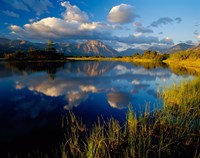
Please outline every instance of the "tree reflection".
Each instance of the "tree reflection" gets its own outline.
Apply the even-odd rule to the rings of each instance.
[[[62,69],[64,72],[69,73],[82,73],[88,76],[100,76],[107,72],[109,70],[113,68],[116,64],[115,62],[106,62],[88,61],[68,61],[64,62],[9,62],[1,63],[0,66],[1,69],[6,71],[9,71],[15,74],[27,74],[39,72],[46,72],[49,74],[49,78],[52,79],[54,79],[58,70],[58,69]]]
[[[63,62],[5,62],[4,65],[5,68],[12,71],[12,72],[17,73],[28,74],[38,72],[47,72],[49,74],[49,78],[52,79],[56,78],[55,77],[55,75],[58,69],[63,69],[65,63]]]
[[[177,65],[170,65],[169,67],[172,71],[174,73],[180,75],[187,75],[200,76],[200,69],[197,68],[197,69],[190,67],[185,67]]]
[[[154,69],[158,67],[164,68],[168,68],[168,65],[162,62],[139,62],[135,61],[133,62],[134,66],[138,67],[136,66],[140,66],[144,67],[144,68],[149,70],[150,69]]]

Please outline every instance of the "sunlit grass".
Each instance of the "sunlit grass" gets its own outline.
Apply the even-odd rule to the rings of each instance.
[[[66,59],[71,60],[86,60],[91,61],[89,60],[94,61],[92,60],[97,61],[115,61],[130,62],[154,62],[157,60],[151,59],[141,59],[135,58],[131,56],[127,56],[123,57],[69,57]]]
[[[69,112],[69,114],[66,118],[66,124],[65,141],[61,145],[60,152],[54,157],[71,158],[126,158],[146,158],[150,157],[161,158],[176,157],[185,158],[189,157],[196,158],[200,158],[200,78],[189,81],[185,81],[177,85],[175,84],[171,87],[166,87],[160,94],[163,100],[164,109],[152,112],[146,111],[144,115],[137,116],[130,105],[129,107],[125,123],[122,126],[116,119],[112,118],[107,121],[99,118],[96,124],[95,124],[90,128],[86,127],[81,120],[77,118],[73,112]],[[42,158],[47,158],[48,156],[39,152],[34,153]],[[32,155],[29,155],[30,158],[36,156]]]
[[[195,79],[191,81],[183,81],[181,84],[177,85],[175,84],[171,87],[167,87],[162,93],[164,103],[164,107],[168,107],[169,103],[172,106],[177,106],[180,108],[179,110],[191,108],[195,108],[199,109],[200,107],[200,79]]]
[[[187,66],[196,67],[200,67],[199,63],[200,61],[200,59],[192,59],[194,60],[188,59],[182,60],[178,59],[174,58],[176,59],[170,58],[166,60],[163,61],[170,64],[174,64],[178,65],[176,64],[180,65],[185,66],[183,65]]]
[[[164,60],[161,62],[167,63],[172,70],[173,72],[175,69],[175,72],[182,73],[182,69],[184,73],[185,71],[185,70],[189,72],[189,74],[195,74],[199,76],[200,74],[200,51],[197,45],[196,49],[194,46],[194,48],[181,51],[176,52],[171,54]]]
[[[189,83],[184,82],[179,85],[175,85],[167,88],[163,91],[162,96],[164,103],[164,109],[151,114],[146,111],[145,115],[137,116],[130,106],[127,116],[126,123],[121,127],[118,121],[112,118],[107,122],[101,121],[99,119],[98,123],[94,125],[92,129],[87,129],[81,122],[76,119],[74,114],[70,112],[70,116],[68,122],[66,141],[61,147],[62,155],[63,158],[68,157],[100,157],[145,157],[193,157],[198,158],[200,155],[200,106],[200,79],[196,79]]]

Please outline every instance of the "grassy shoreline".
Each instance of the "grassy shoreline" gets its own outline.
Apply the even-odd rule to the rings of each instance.
[[[150,63],[161,62],[165,63],[169,65],[177,65],[186,67],[191,68],[200,68],[200,59],[196,60],[181,60],[183,61],[169,59],[161,61],[160,60],[146,59],[141,59],[129,57],[121,57],[123,58],[113,57],[100,58],[96,57],[71,57],[66,59],[70,60],[74,60],[81,61],[79,60],[88,61],[114,61],[131,62],[148,62]]]
[[[85,61],[83,60],[88,61],[115,61],[130,62],[160,62],[155,60],[149,59],[140,59],[129,57],[120,57],[122,58],[114,57],[107,57],[103,58],[93,57],[71,57],[66,59],[71,60],[81,60]]]
[[[141,59],[129,57],[124,57],[120,58],[114,57],[103,58],[91,57],[84,57],[86,58],[78,57],[71,57],[66,59],[69,59],[67,60],[84,61],[115,61],[126,62],[130,62],[138,64],[147,63],[163,63],[168,65],[170,69],[174,70],[174,69],[178,67],[182,67],[189,70],[194,71],[199,75],[198,76],[200,75],[200,59],[196,60],[181,60],[183,61],[173,60],[169,59],[161,61],[157,60],[147,59]]]
[[[200,76],[200,59],[196,60],[184,60],[178,61],[180,60],[174,60],[170,59],[159,61],[161,60],[145,59],[144,57],[144,59],[129,57],[103,57],[105,58],[99,57],[67,57],[69,58],[53,60],[47,59],[49,60],[44,59],[36,60],[14,60],[10,60],[3,58],[0,59],[0,62],[58,62],[77,61],[111,61],[128,62],[132,63],[135,65],[141,65],[146,68],[148,69],[157,67],[158,66],[163,67],[161,66],[168,67],[174,72],[174,73],[179,74],[188,74],[196,76]]]
[[[114,61],[131,62],[162,62],[168,64],[174,64],[187,67],[195,67],[200,68],[200,59],[194,60],[172,60],[174,59],[158,60],[153,59],[137,58],[131,57],[127,56],[129,57],[67,57],[64,59],[55,59],[57,60],[49,59],[18,59],[12,59],[0,58],[0,61],[29,61],[27,62],[34,61],[52,61],[50,62],[57,61],[64,61],[73,60],[82,61],[80,60],[87,61]]]
[[[61,145],[57,157],[68,158],[66,157],[97,158],[105,157],[112,158],[118,158],[122,157],[126,158],[133,157],[137,158],[142,157],[146,158],[151,157],[161,158],[164,157],[175,157],[188,158],[186,157],[200,158],[200,104],[200,78],[197,78],[189,82],[184,82],[179,85],[174,85],[171,87],[165,87],[167,88],[158,95],[163,99],[164,109],[151,113],[147,111],[144,115],[137,116],[130,106],[124,125],[120,125],[118,121],[113,118],[106,122],[99,122],[93,125],[92,129],[88,129],[71,111],[66,118],[67,122],[65,126],[66,127],[65,138],[66,138]],[[48,156],[44,154],[44,156],[41,155],[37,157],[43,157],[48,158]],[[141,59],[137,62],[143,62],[145,59]],[[152,60],[146,60],[146,62],[152,63]],[[90,58],[96,60],[100,58]],[[82,58],[78,58],[79,60],[83,60]],[[108,60],[112,60],[112,58],[108,58]]]
[[[148,110],[145,114],[138,117],[130,106],[125,123],[122,127],[116,119],[111,119],[107,122],[102,124],[100,121],[94,125],[92,129],[88,129],[81,121],[77,119],[71,111],[67,120],[66,141],[61,146],[62,157],[88,157],[90,158],[95,157],[99,158],[104,157],[116,158],[121,157],[127,158],[132,157],[141,157],[145,158],[152,157],[178,157],[185,158],[189,157],[198,158],[200,157],[200,114],[200,80],[199,78],[189,82],[184,82],[179,85],[175,85],[167,88],[160,94],[164,101],[164,109],[149,114]]]
[[[191,73],[188,74],[195,74],[191,72],[196,72],[194,73],[198,75],[196,76],[200,76],[200,59],[196,60],[183,60],[181,61],[168,59],[166,60],[164,60],[163,63],[166,63],[169,67],[171,70],[180,69],[185,69]]]
[[[168,60],[164,60],[163,62],[169,64],[170,65],[174,65],[174,64],[186,67],[191,67],[192,69],[192,67],[196,68],[200,68],[200,59],[194,60],[178,60],[166,59]]]
[[[22,60],[12,59],[0,58],[0,61],[15,61],[30,62],[34,61],[37,62],[41,62],[44,61],[42,62],[51,61],[49,62],[59,61],[57,62],[61,61],[63,62],[71,60],[82,61],[115,61],[130,62],[136,61],[139,62],[157,62],[156,60],[148,59],[134,59],[130,57],[116,58],[118,57],[107,57],[103,58],[93,57],[68,57],[64,59],[58,59],[54,60],[48,59],[30,59]]]
[[[31,60],[18,60],[14,59],[10,60],[11,59],[0,58],[0,62],[57,62],[76,61],[111,61],[128,62],[133,63],[137,65],[144,65],[149,64],[153,65],[154,64],[158,66],[158,65],[167,64],[170,69],[174,72],[175,72],[176,74],[177,70],[182,70],[190,72],[189,74],[200,76],[200,59],[194,60],[173,60],[169,58],[170,59],[160,61],[160,60],[147,59],[143,58],[144,59],[131,57],[127,56],[129,57],[68,57],[64,59],[60,59],[52,60],[48,59],[43,59],[37,60],[39,59]],[[147,66],[148,69],[148,65]],[[158,64],[159,63],[161,64]]]

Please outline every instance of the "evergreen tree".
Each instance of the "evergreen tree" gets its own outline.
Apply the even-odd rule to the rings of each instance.
[[[55,45],[52,40],[48,40],[47,45],[47,49],[46,49],[48,52],[55,53],[56,51]]]

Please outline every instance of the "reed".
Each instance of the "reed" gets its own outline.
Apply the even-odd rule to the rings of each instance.
[[[61,144],[60,153],[57,153],[55,157],[70,158],[112,158],[151,158],[176,157],[185,158],[189,157],[196,158],[200,158],[200,77],[191,81],[185,81],[178,85],[175,84],[171,87],[166,87],[160,94],[163,100],[163,104],[164,108],[150,113],[148,110],[143,115],[137,116],[130,105],[129,107],[125,123],[122,126],[116,119],[112,118],[107,121],[105,121],[99,118],[96,124],[93,125],[92,128],[87,128],[80,119],[77,118],[73,112],[69,112],[69,114],[66,118],[66,124],[65,141]],[[29,154],[28,157],[39,157],[48,158],[48,156],[40,152],[36,152],[33,154]]]
[[[164,109],[152,113],[146,112],[145,115],[137,116],[130,106],[127,115],[126,123],[121,127],[118,121],[112,118],[107,122],[99,120],[91,129],[87,129],[80,120],[79,121],[71,111],[67,122],[69,126],[67,129],[66,142],[61,146],[62,158],[71,157],[90,157],[88,158],[97,157],[97,158],[104,157],[126,157],[141,157],[145,158],[150,157],[189,157],[200,158],[200,89],[200,79],[196,79],[190,82],[184,82],[179,85],[173,85],[173,87],[167,87],[160,96],[163,98]]]

